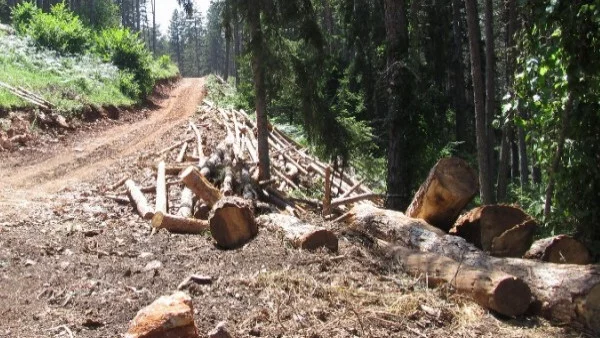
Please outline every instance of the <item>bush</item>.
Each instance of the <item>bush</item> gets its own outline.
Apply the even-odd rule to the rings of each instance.
[[[112,28],[101,31],[95,38],[94,52],[103,57],[106,61],[110,61],[115,64],[118,68],[124,71],[130,72],[133,76],[139,87],[141,95],[147,95],[151,90],[154,83],[151,71],[151,66],[152,58],[142,42],[139,40],[138,36],[127,29],[121,28]]]
[[[119,88],[122,93],[127,96],[133,98],[139,98],[142,94],[141,90],[139,86],[135,81],[135,76],[131,73],[127,71],[121,71],[119,75]]]
[[[28,2],[18,5],[13,14],[13,19],[18,31],[22,33],[26,33],[40,46],[55,50],[61,53],[81,53],[85,51],[89,45],[90,32],[83,24],[76,15],[67,9],[65,3],[59,3],[53,6],[50,13],[44,13],[34,5]]]
[[[24,2],[17,5],[12,11],[12,16],[13,24],[17,32],[22,34],[26,33],[27,29],[34,17],[36,17],[43,12],[37,6],[30,2]]]

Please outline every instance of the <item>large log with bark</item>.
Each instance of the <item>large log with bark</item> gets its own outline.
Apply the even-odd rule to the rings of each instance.
[[[374,237],[406,247],[436,254],[456,260],[463,265],[482,269],[493,270],[497,269],[521,279],[529,285],[534,298],[529,310],[533,314],[538,314],[556,322],[574,325],[581,325],[600,333],[600,265],[553,264],[524,259],[491,257],[462,238],[429,230],[420,220],[412,219],[399,212],[381,209],[368,205],[357,205],[351,211],[350,223],[353,228]]]
[[[478,185],[477,176],[474,170],[464,160],[453,157],[440,159],[430,171],[426,180],[419,188],[405,214],[410,217],[423,219],[427,222],[445,231],[450,230],[457,218],[461,210],[468,204],[478,191]]]
[[[212,236],[220,247],[228,249],[239,247],[255,236],[258,232],[258,228],[254,217],[254,213],[250,201],[237,197],[233,196],[231,197],[224,197],[215,204],[212,209],[209,218],[210,231]]]
[[[282,233],[285,238],[293,247],[308,250],[313,250],[322,247],[328,248],[329,250],[338,251],[338,238],[333,232],[327,229],[304,222],[293,216],[276,213],[273,214],[261,215],[256,219],[259,225],[271,230]]]
[[[450,284],[458,292],[470,296],[477,304],[507,316],[518,316],[525,313],[531,302],[531,291],[527,284],[522,280],[498,270],[489,270],[465,266],[455,260],[437,254],[421,252],[400,246],[389,246],[389,254],[403,266],[405,271],[414,276],[427,275],[428,286],[436,286],[446,283]]]
[[[525,253],[524,258],[535,259],[547,262],[562,264],[578,264],[582,265],[589,264],[592,262],[591,256],[589,250],[580,242],[569,236],[563,234],[561,235],[545,238],[534,242],[529,250]]]
[[[133,180],[129,179],[125,183],[127,189],[127,193],[129,198],[131,202],[135,207],[139,215],[144,219],[148,220],[152,218],[154,214],[154,208],[150,207],[148,202],[146,198],[140,190]]]
[[[520,208],[507,205],[489,205],[473,209],[459,218],[450,233],[462,237],[479,248],[490,253],[491,255],[501,257],[522,257],[530,247],[533,241],[533,236],[537,226],[536,222]]]

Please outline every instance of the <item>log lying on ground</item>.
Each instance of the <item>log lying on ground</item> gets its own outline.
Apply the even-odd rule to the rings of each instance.
[[[168,208],[167,193],[166,180],[165,165],[165,161],[160,161],[157,167],[156,194],[155,212],[167,213]]]
[[[446,283],[451,284],[457,292],[468,295],[478,304],[485,308],[490,309],[507,316],[518,316],[525,313],[531,302],[531,292],[527,284],[522,280],[498,270],[493,271],[466,266],[452,259],[437,254],[420,252],[402,247],[392,245],[388,248],[390,254],[400,263],[404,266],[406,272],[417,277],[426,275],[429,286],[436,286]]]
[[[131,203],[135,206],[138,213],[142,218],[147,220],[152,219],[154,214],[154,210],[150,207],[146,198],[137,186],[133,180],[129,179],[125,183],[127,189],[127,193]]]
[[[244,244],[258,233],[258,229],[255,221],[251,203],[248,201],[238,197],[233,196],[231,197],[224,197],[217,202],[212,209],[209,218],[209,223],[212,236],[220,247],[228,249],[239,247]]]
[[[195,234],[199,234],[204,232],[208,229],[209,225],[207,221],[205,220],[196,219],[187,217],[183,217],[178,215],[173,215],[161,212],[156,212],[152,218],[152,227],[156,229],[166,229],[170,232],[178,233]]]
[[[327,229],[310,224],[304,222],[295,217],[276,213],[274,214],[261,215],[257,220],[258,224],[274,231],[282,232],[287,241],[294,247],[309,250],[313,250],[321,247],[325,247],[333,251],[337,251],[338,247],[338,238],[333,232]]]
[[[494,256],[505,257],[522,257],[525,252],[529,249],[533,241],[533,236],[537,226],[535,221],[528,215],[518,207],[503,205],[490,205],[480,207],[473,209],[459,218],[450,233],[464,238],[469,242],[489,253]]]
[[[561,264],[579,264],[581,265],[590,264],[592,260],[588,250],[582,243],[567,235],[560,235],[552,237],[546,238],[534,242],[529,250],[525,253],[524,258],[541,260],[542,261]]]
[[[195,195],[203,200],[207,205],[212,206],[219,200],[221,199],[221,192],[204,177],[196,167],[190,166],[181,173],[181,180],[189,189],[193,191]]]
[[[531,313],[540,315],[557,322],[575,325],[579,324],[595,331],[600,331],[600,266],[544,263],[525,259],[491,257],[460,237],[449,235],[445,235],[428,230],[422,221],[412,219],[399,212],[381,209],[365,204],[355,206],[351,211],[351,215],[348,219],[352,227],[363,233],[409,248],[413,248],[423,252],[430,252],[456,260],[463,265],[482,269],[493,270],[497,269],[521,279],[528,284],[534,297],[534,301],[530,307]]]
[[[474,170],[463,160],[458,158],[451,157],[441,159],[437,163],[431,170],[426,180],[419,188],[405,214],[410,217],[423,219],[429,223],[443,230],[448,231],[453,225],[462,209],[468,204],[478,191],[478,185],[477,176]]]

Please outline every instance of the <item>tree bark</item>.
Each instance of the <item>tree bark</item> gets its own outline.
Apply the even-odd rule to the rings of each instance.
[[[421,186],[415,195],[406,212],[406,216],[423,219],[427,222],[445,231],[450,230],[457,218],[461,210],[470,202],[477,192],[478,188],[477,177],[475,172],[464,160],[457,158],[445,158],[438,161],[431,170],[426,180]]]
[[[414,276],[427,275],[428,286],[436,286],[447,283],[453,286],[457,292],[471,297],[476,303],[485,308],[490,309],[503,315],[512,317],[524,314],[531,303],[531,292],[529,286],[522,280],[496,269],[492,270],[482,269],[463,265],[458,261],[436,254],[416,251],[400,246],[390,246],[390,252],[397,261],[404,267],[406,272]]]
[[[257,149],[259,161],[259,180],[266,180],[270,178],[270,163],[268,138],[269,132],[268,128],[267,105],[265,74],[266,63],[264,49],[266,48],[260,19],[261,7],[261,1],[257,0],[251,0],[248,4],[248,25],[250,29],[252,54],[252,67],[254,82],[255,105],[256,111],[258,149]]]
[[[178,215],[172,215],[161,212],[156,212],[152,218],[152,227],[156,229],[166,229],[170,232],[176,233],[199,234],[203,233],[210,227],[206,220],[195,219]]]
[[[547,262],[562,264],[579,264],[581,265],[590,264],[592,261],[589,251],[582,243],[567,235],[560,235],[538,240],[534,242],[529,250],[525,253],[524,258],[535,259]]]
[[[196,167],[190,166],[181,173],[181,180],[189,189],[193,191],[195,195],[202,199],[208,205],[212,207],[215,203],[220,200],[222,196],[219,190],[206,179],[200,172]]]
[[[495,54],[495,45],[493,29],[494,25],[493,0],[485,0],[485,43],[486,47],[485,78],[486,91],[485,100],[485,109],[486,121],[485,121],[488,145],[487,153],[489,157],[488,161],[490,180],[494,176],[495,160],[495,156],[494,147],[496,143],[492,127],[492,122],[494,118],[496,105],[495,94],[496,81],[495,72],[496,65]],[[493,184],[491,180],[489,181],[491,195],[489,199],[492,204],[495,200],[495,196],[492,191]]]
[[[490,166],[489,144],[487,134],[488,128],[486,124],[483,77],[481,64],[480,45],[480,31],[477,10],[477,2],[474,0],[465,0],[465,5],[467,17],[468,35],[470,48],[471,72],[473,84],[475,110],[477,149],[477,154],[479,170],[480,195],[483,204],[489,204],[493,202],[492,191],[492,184]]]
[[[295,217],[281,214],[267,214],[256,218],[259,225],[278,232],[282,232],[287,241],[295,248],[299,248],[307,250],[314,250],[323,247],[327,248],[332,251],[338,251],[338,238],[333,232],[322,227],[315,226],[304,222]]]
[[[238,247],[244,244],[258,233],[258,229],[254,218],[254,214],[250,202],[238,197],[224,197],[214,205],[209,217],[209,223],[212,236],[220,247],[230,249]]]
[[[180,205],[178,215],[187,218],[191,217],[193,213],[194,205],[194,194],[189,188],[185,187],[181,190]]]
[[[468,135],[467,112],[467,104],[465,95],[464,64],[462,49],[462,41],[461,16],[460,12],[461,4],[461,0],[452,0],[452,9],[453,17],[452,21],[453,39],[453,47],[451,72],[454,88],[453,100],[456,117],[455,122],[455,133],[456,141],[468,143],[466,149],[470,149],[469,145],[471,139]]]
[[[497,269],[521,279],[528,284],[534,296],[534,301],[528,310],[533,313],[564,324],[583,325],[595,331],[600,331],[600,265],[578,265],[543,263],[525,259],[491,257],[459,237],[448,235],[420,220],[410,218],[399,212],[381,209],[368,205],[357,205],[350,211],[349,226],[360,232],[407,248],[411,248],[444,256],[460,262],[465,266],[491,270]]]

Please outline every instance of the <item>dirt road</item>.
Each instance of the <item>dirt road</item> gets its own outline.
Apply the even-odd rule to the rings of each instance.
[[[10,207],[15,208],[33,202],[42,200],[46,197],[79,181],[92,179],[96,176],[102,174],[104,169],[128,155],[141,150],[147,147],[161,136],[180,124],[194,114],[203,97],[203,86],[204,80],[199,78],[186,78],[181,80],[168,97],[159,103],[160,108],[152,111],[150,117],[131,124],[127,123],[105,130],[97,134],[81,135],[86,137],[79,140],[74,140],[70,147],[62,148],[43,161],[31,163],[21,163],[18,154],[12,160],[0,163],[0,208]],[[19,163],[16,167],[6,168],[15,162]]]

